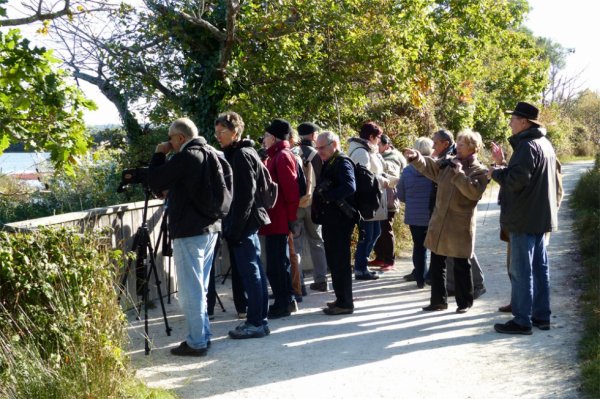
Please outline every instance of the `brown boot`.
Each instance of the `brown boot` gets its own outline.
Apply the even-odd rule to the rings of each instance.
[[[511,313],[512,311],[512,307],[510,303],[508,305],[502,306],[498,308],[498,311],[501,312]]]

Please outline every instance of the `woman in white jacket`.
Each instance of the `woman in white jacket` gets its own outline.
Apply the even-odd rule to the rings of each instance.
[[[384,162],[378,150],[378,144],[383,133],[381,128],[373,122],[367,122],[361,128],[358,138],[351,138],[349,141],[348,155],[355,164],[361,164],[366,167],[378,177],[384,188],[390,184],[390,180],[384,172]],[[381,232],[380,219],[375,220],[361,220],[359,224],[359,240],[356,247],[354,272],[356,280],[374,280],[378,279],[378,275],[374,272],[370,271],[367,266],[370,254]],[[387,209],[384,216],[387,217]]]

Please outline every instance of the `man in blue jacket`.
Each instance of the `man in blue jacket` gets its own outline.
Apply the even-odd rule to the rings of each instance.
[[[333,132],[325,131],[318,136],[316,143],[316,148],[320,157],[324,162],[322,170],[317,182],[313,199],[312,217],[314,222],[322,225],[322,229],[327,263],[331,271],[332,284],[336,298],[336,300],[327,304],[323,311],[327,315],[351,314],[354,310],[352,288],[351,245],[351,236],[358,217],[353,201],[353,195],[356,190],[354,167],[350,159],[339,151],[339,138]]]
[[[168,190],[169,216],[169,233],[173,240],[173,255],[178,281],[178,299],[187,323],[188,337],[177,347],[170,350],[172,354],[178,356],[205,356],[210,345],[211,332],[207,313],[206,296],[214,250],[220,226],[218,221],[202,213],[202,209],[196,203],[195,199],[204,197],[201,191],[205,189],[207,183],[204,179],[203,169],[209,166],[202,148],[207,145],[205,139],[199,136],[195,124],[187,118],[180,118],[172,123],[168,132],[169,140],[158,144],[149,168],[149,186],[155,193]],[[175,153],[167,163],[166,155],[171,152]]]
[[[507,166],[491,168],[487,174],[501,185],[500,202],[501,208],[500,223],[503,230],[509,232],[511,257],[510,256],[511,300],[513,319],[503,324],[495,324],[494,328],[498,333],[532,335],[532,325],[546,331],[550,328],[549,267],[544,237],[545,233],[557,230],[557,212],[559,204],[557,162],[554,150],[541,123],[537,120],[539,112],[537,108],[529,103],[519,102],[514,111],[506,111],[511,114],[510,125],[512,136],[508,139],[514,151]],[[504,156],[499,146],[492,144],[492,155],[497,165],[505,164]]]

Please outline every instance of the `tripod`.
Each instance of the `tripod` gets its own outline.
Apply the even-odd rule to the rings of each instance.
[[[150,351],[148,328],[149,281],[153,273],[154,274],[156,287],[161,306],[166,329],[167,336],[170,336],[171,328],[169,327],[164,304],[160,287],[161,283],[157,271],[155,259],[155,253],[153,250],[147,223],[148,204],[150,195],[150,190],[146,187],[144,187],[145,199],[143,211],[142,224],[138,229],[135,234],[131,250],[136,252],[136,291],[137,295],[142,297],[144,308],[145,355],[149,355]],[[121,287],[125,292],[128,275],[131,269],[133,259],[130,259],[124,272],[121,279]]]

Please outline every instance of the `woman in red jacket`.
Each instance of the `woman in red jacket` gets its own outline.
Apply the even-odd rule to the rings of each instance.
[[[268,157],[266,163],[267,168],[274,182],[278,183],[278,197],[274,207],[268,210],[268,213],[271,223],[260,228],[259,234],[265,236],[265,246],[267,262],[267,276],[272,289],[275,301],[269,309],[268,317],[272,319],[283,317],[290,315],[290,306],[293,302],[291,279],[291,268],[287,240],[291,222],[295,221],[299,202],[299,189],[297,181],[296,159],[291,152],[288,140],[291,133],[291,125],[283,119],[274,119],[266,129],[263,141],[263,145],[267,150]]]

